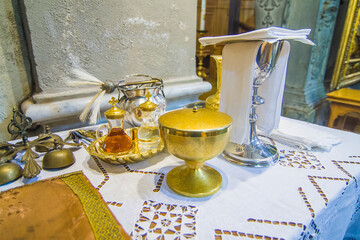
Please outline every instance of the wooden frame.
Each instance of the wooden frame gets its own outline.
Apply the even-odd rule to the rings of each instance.
[[[350,0],[345,23],[341,39],[340,47],[338,53],[334,71],[330,87],[331,90],[343,88],[356,83],[360,81],[360,23],[360,17],[359,13],[360,5],[360,0]]]

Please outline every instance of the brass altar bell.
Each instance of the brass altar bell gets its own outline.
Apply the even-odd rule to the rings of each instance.
[[[70,149],[62,148],[60,144],[56,139],[55,139],[53,143],[54,144],[54,148],[50,150],[44,155],[42,165],[44,169],[52,169],[63,168],[67,167],[71,165],[75,162],[75,158],[71,150]]]

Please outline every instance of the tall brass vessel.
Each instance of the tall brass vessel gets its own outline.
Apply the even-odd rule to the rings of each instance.
[[[185,161],[185,165],[176,167],[169,172],[167,176],[167,184],[176,193],[189,197],[205,197],[213,194],[220,189],[222,182],[222,178],[219,172],[212,168],[205,165],[205,161],[215,157],[223,151],[230,138],[232,119],[230,116],[224,113],[204,108],[198,109],[195,107],[192,109],[181,109],[166,113],[159,118],[159,125],[161,134],[164,140],[169,153]]]

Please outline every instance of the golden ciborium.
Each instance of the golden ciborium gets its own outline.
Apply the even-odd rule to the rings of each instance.
[[[232,122],[232,118],[227,114],[213,110],[204,108],[198,109],[195,107],[192,109],[181,109],[166,113],[159,118],[159,125],[161,134],[169,153],[185,161],[185,165],[176,167],[169,172],[167,176],[167,185],[176,193],[189,197],[205,197],[213,194],[220,189],[222,182],[222,178],[219,172],[208,166],[204,165],[206,161],[219,155],[224,149],[229,140]]]

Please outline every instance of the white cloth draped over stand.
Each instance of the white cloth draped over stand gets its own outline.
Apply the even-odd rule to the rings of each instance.
[[[259,86],[258,95],[265,99],[265,103],[256,108],[256,114],[258,115],[257,128],[266,135],[272,137],[276,137],[276,139],[285,143],[291,138],[291,146],[300,146],[304,149],[309,149],[316,147],[329,151],[332,145],[339,143],[341,140],[337,139],[329,144],[324,136],[323,141],[318,138],[319,141],[310,141],[313,137],[310,132],[308,136],[305,134],[297,138],[296,133],[289,135],[285,132],[278,130],[281,112],[285,84],[288,59],[290,52],[290,44],[287,40],[292,40],[299,41],[306,44],[313,45],[315,44],[306,37],[311,31],[310,29],[292,30],[274,27],[271,27],[241,34],[215,37],[205,37],[198,40],[204,45],[222,43],[226,44],[223,50],[222,79],[220,105],[219,110],[228,114],[233,118],[233,132],[231,141],[241,144],[245,144],[249,143],[250,128],[249,117],[252,101],[254,72],[256,65],[256,58],[259,47],[263,41],[273,43],[280,40],[285,40],[277,63],[269,78],[265,80],[263,84]]]
[[[229,44],[224,47],[223,52],[222,80],[220,104],[219,110],[228,114],[233,118],[233,132],[231,141],[239,143],[248,143],[250,131],[249,117],[252,100],[252,91],[256,56],[259,47],[262,41],[251,41],[249,42],[244,42]],[[280,115],[286,74],[286,70],[290,47],[289,43],[285,42],[279,57],[278,63],[270,77],[259,87],[258,95],[265,99],[265,103],[257,108],[258,121],[257,124],[258,128],[265,132],[269,132],[273,129],[278,127]]]

